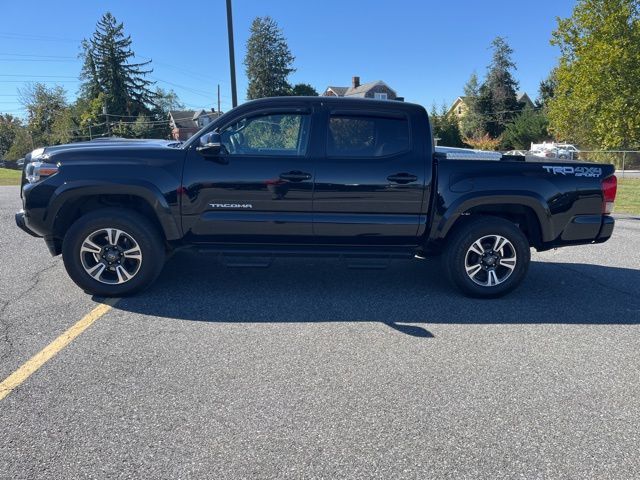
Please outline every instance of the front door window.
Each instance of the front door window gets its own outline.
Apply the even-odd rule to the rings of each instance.
[[[310,120],[309,115],[293,113],[277,113],[244,118],[226,128],[220,132],[223,149],[228,155],[247,155],[286,156],[305,156],[308,144]]]

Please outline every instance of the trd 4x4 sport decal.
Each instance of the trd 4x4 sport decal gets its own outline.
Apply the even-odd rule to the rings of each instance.
[[[598,177],[602,176],[602,169],[599,167],[586,167],[578,166],[580,167],[562,166],[543,166],[542,168],[546,170],[548,173],[552,173],[555,175],[573,175],[577,177]]]

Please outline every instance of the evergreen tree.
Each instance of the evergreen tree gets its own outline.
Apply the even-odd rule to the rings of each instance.
[[[536,106],[539,108],[545,108],[548,104],[550,100],[554,97],[556,86],[555,71],[552,71],[547,79],[541,81],[539,87],[538,98],[536,101]]]
[[[482,137],[486,132],[486,121],[479,109],[479,92],[480,88],[477,75],[473,73],[464,87],[464,100],[466,109],[460,121],[460,129],[462,137],[466,139],[477,138]]]
[[[548,119],[543,111],[537,111],[527,106],[512,122],[507,125],[502,137],[502,148],[508,150],[513,149],[524,150],[528,150],[532,142],[538,143],[548,139]]]
[[[289,74],[295,71],[292,65],[295,58],[291,53],[281,30],[272,18],[267,16],[254,19],[251,26],[251,34],[247,44],[247,51],[244,62],[249,83],[247,91],[247,99],[253,99],[277,96],[289,95],[292,89],[288,81]]]
[[[80,97],[89,100],[96,98],[102,93],[102,90],[99,79],[94,56],[90,42],[85,39],[81,44],[82,52],[80,56],[83,60],[83,65],[80,76],[82,83],[80,87]]]
[[[457,147],[464,147],[461,136],[459,124],[456,118],[448,113],[447,105],[443,104],[438,112],[434,103],[432,110],[431,108],[430,116],[433,138],[437,139],[438,145],[442,146]]]
[[[97,24],[96,30],[90,40],[84,43],[84,62],[82,77],[85,81],[82,87],[82,92],[94,98],[99,92],[104,92],[106,106],[109,113],[115,115],[126,115],[130,116],[147,113],[154,103],[155,96],[150,87],[155,83],[145,77],[153,70],[145,68],[152,62],[130,63],[135,54],[131,49],[132,40],[130,36],[125,36],[123,23],[118,23],[112,13],[106,13]]]
[[[502,37],[497,37],[492,41],[493,54],[492,61],[488,69],[486,80],[479,89],[478,110],[486,119],[486,132],[492,137],[496,138],[504,131],[507,125],[518,113],[523,107],[517,100],[516,92],[518,85],[511,72],[517,68],[512,59],[513,50]]]

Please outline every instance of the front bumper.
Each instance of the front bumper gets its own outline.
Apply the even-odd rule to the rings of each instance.
[[[54,256],[61,254],[61,240],[51,235],[43,235],[34,230],[29,224],[29,217],[25,211],[20,211],[15,214],[15,220],[18,227],[33,237],[43,238],[48,249],[51,255]]]
[[[29,227],[28,222],[28,217],[26,213],[22,210],[15,214],[15,220],[18,227],[30,235],[39,238],[43,236],[37,233]]]

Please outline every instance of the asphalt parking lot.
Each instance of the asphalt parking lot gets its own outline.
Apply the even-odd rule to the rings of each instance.
[[[181,252],[171,258],[158,282],[144,294],[121,301],[0,402],[0,477],[10,479],[61,478],[573,478],[640,479],[640,218],[619,218],[613,239],[608,243],[534,254],[530,274],[521,288],[503,300],[467,300],[445,283],[435,262],[393,262],[387,270],[354,270],[333,259],[278,259],[270,269],[228,267],[217,257]],[[67,276],[60,258],[49,257],[43,242],[17,230],[12,215],[19,207],[18,188],[0,186],[0,382],[94,308],[98,301],[80,291]]]

